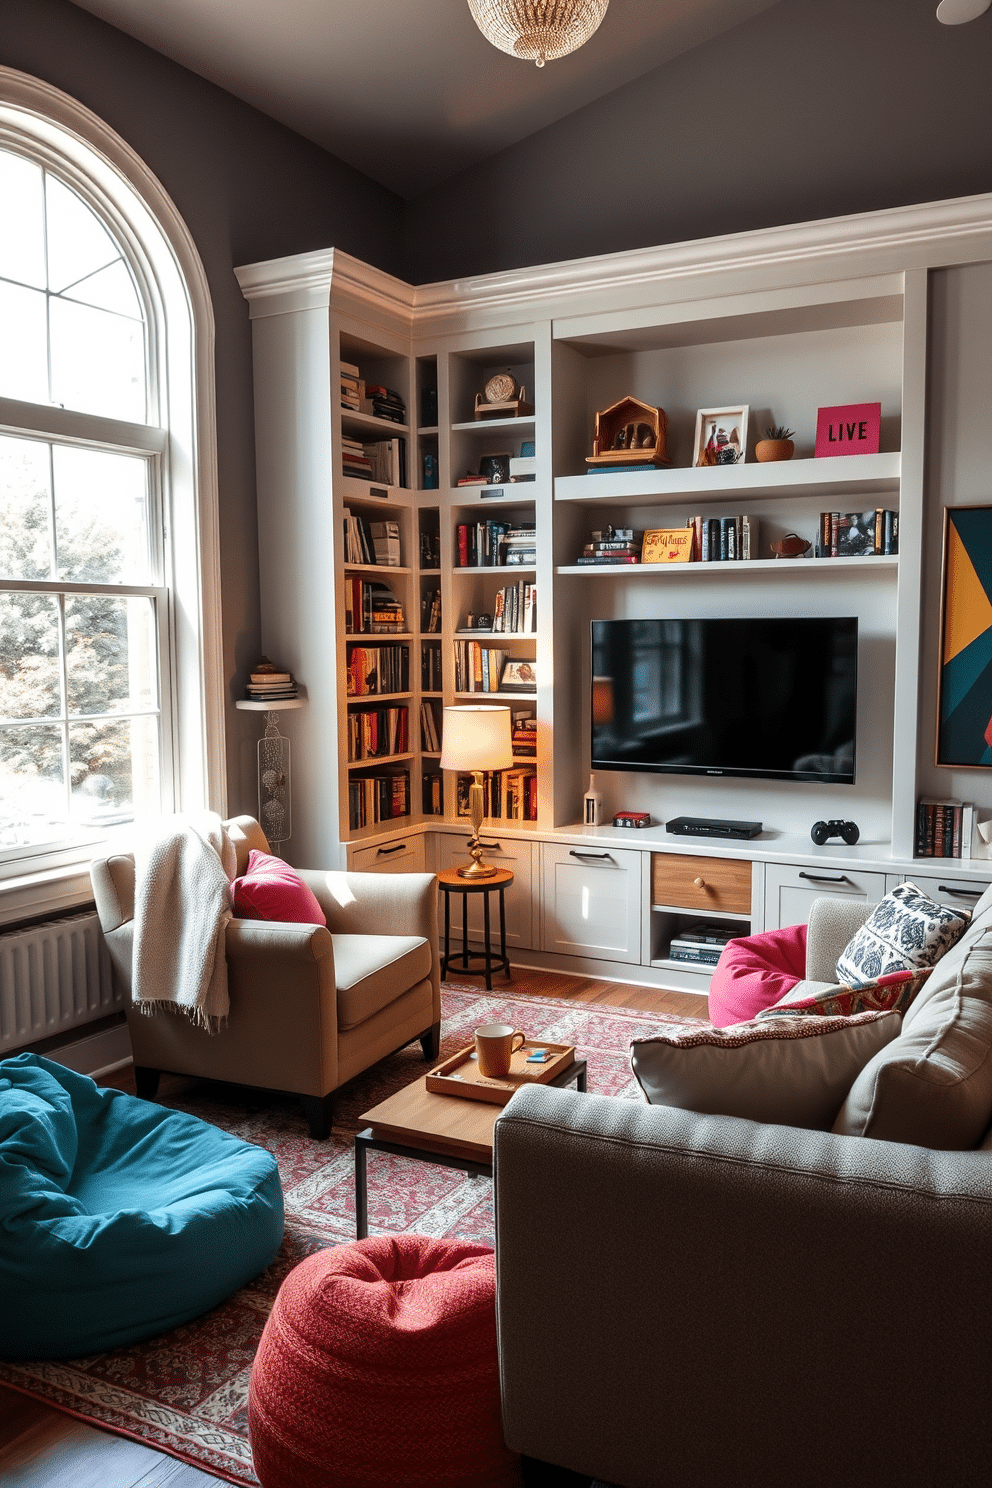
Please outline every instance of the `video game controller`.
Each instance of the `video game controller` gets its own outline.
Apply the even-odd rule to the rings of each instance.
[[[859,829],[855,822],[836,819],[828,821],[817,821],[813,826],[810,834],[813,842],[819,845],[824,845],[829,838],[838,836],[842,838],[846,844],[853,845],[858,842],[860,834]]]

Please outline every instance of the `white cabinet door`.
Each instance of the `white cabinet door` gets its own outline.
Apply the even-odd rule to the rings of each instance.
[[[630,963],[640,963],[641,887],[642,853],[630,850],[568,847],[544,843],[542,850],[543,950]]]
[[[351,849],[349,856],[349,869],[356,871],[384,873],[408,873],[425,871],[425,859],[423,837],[419,835]]]
[[[957,878],[949,874],[914,873],[886,876],[886,892],[903,882],[911,881],[937,902],[954,909],[973,909],[989,884],[968,879]]]
[[[483,835],[483,861],[513,872],[515,881],[504,891],[507,948],[531,948],[535,945],[531,865],[533,844],[529,841]],[[452,938],[460,937],[462,908],[467,904],[470,937],[481,943],[484,935],[483,895],[475,894],[466,899],[449,894]],[[447,833],[437,833],[437,871],[456,870],[471,862],[467,847],[468,837]],[[494,926],[499,913],[494,895],[490,901],[490,915]],[[495,937],[497,933],[493,927],[491,934]]]
[[[874,902],[880,900],[886,892],[886,876],[881,872],[835,869],[826,864],[806,865],[765,864],[765,906],[764,929],[768,930],[808,922],[810,909],[815,899],[823,897],[836,897]]]

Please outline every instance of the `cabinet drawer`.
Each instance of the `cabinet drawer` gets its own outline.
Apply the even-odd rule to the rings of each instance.
[[[723,859],[681,854],[652,854],[652,903],[707,912],[751,914],[752,865],[748,860]]]
[[[565,847],[554,844],[543,844],[543,922],[542,949],[549,951],[631,963],[640,963],[641,903],[641,853],[633,850]]]
[[[425,859],[423,839],[420,835],[413,838],[396,840],[351,849],[349,867],[352,871],[386,873],[425,872]]]
[[[816,898],[835,897],[878,902],[886,891],[884,874],[872,871],[834,869],[828,864],[804,865],[767,864],[765,868],[765,920],[763,928],[767,930],[808,922],[810,909]]]
[[[957,878],[948,874],[923,874],[914,872],[907,875],[886,875],[886,893],[890,891],[899,884],[909,881],[913,883],[937,902],[957,910],[972,910],[988,886],[988,882],[976,882],[970,879]]]

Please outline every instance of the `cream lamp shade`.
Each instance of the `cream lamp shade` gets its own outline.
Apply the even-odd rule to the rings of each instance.
[[[443,719],[441,769],[470,772],[506,770],[513,767],[510,709],[505,706],[445,706]]]

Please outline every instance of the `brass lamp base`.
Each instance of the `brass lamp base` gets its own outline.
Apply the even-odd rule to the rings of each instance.
[[[472,784],[469,790],[469,808],[473,831],[473,835],[468,844],[470,854],[473,860],[470,864],[457,870],[458,876],[468,879],[482,879],[494,876],[498,871],[496,866],[481,862],[483,849],[479,835],[484,816],[484,795],[481,771],[474,771]]]

